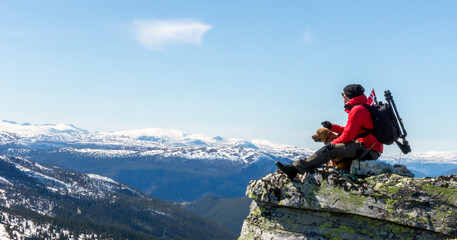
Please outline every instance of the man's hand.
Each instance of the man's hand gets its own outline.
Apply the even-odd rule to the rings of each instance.
[[[328,121],[325,121],[321,123],[323,127],[324,127],[330,130],[332,129],[332,123]]]

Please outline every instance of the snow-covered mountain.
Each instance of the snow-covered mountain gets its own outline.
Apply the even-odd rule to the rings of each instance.
[[[414,173],[416,177],[434,177],[442,175],[446,175],[457,174],[457,151],[431,151],[429,152],[413,152],[406,155],[402,154],[396,155],[383,155],[380,159],[391,164],[401,164],[405,165]]]
[[[388,155],[381,157],[384,161],[392,163],[397,163],[399,162],[403,164],[413,163],[434,164],[455,164],[457,168],[457,151],[431,151],[429,152],[413,152],[407,155]]]
[[[151,197],[130,187],[103,176],[94,174],[78,173],[65,170],[55,166],[46,166],[21,158],[9,157],[0,157],[0,234],[7,235],[6,239],[60,239],[62,233],[67,239],[106,239],[112,237],[126,239],[157,239],[161,238],[176,239],[200,239],[231,238],[231,233],[211,223],[173,205]]]
[[[189,134],[176,130],[168,130],[152,128],[137,130],[110,132],[92,133],[69,124],[46,124],[42,125],[20,124],[10,121],[3,120],[0,124],[0,142],[2,145],[9,144],[14,144],[26,146],[43,146],[44,143],[49,142],[57,144],[68,143],[97,144],[95,145],[117,145],[121,144],[125,146],[136,147],[240,147],[256,149],[262,148],[267,149],[293,148],[293,146],[277,144],[264,140],[256,140],[248,141],[240,139],[224,138],[219,136],[211,137],[201,134]]]
[[[168,157],[176,157],[180,156],[190,159],[224,159],[249,163],[254,159],[249,157],[261,151],[294,160],[310,154],[313,150],[305,148],[299,148],[289,145],[273,143],[267,140],[254,139],[249,141],[241,139],[225,138],[218,136],[212,137],[201,134],[189,134],[182,131],[152,128],[138,130],[92,133],[70,124],[54,124],[32,125],[28,123],[19,124],[12,121],[3,120],[0,124],[0,146],[7,146],[22,147],[26,149],[61,149],[61,151],[72,151],[93,156],[110,157],[147,156],[162,155]],[[407,155],[400,156],[392,155],[383,155],[382,160],[393,163],[400,161],[404,163],[414,163],[457,164],[457,151],[432,151],[430,152],[413,152]],[[233,151],[234,148],[243,148],[243,151]]]
[[[166,130],[153,128],[138,130],[112,132],[92,133],[69,124],[50,124],[40,125],[20,124],[10,121],[1,121],[0,126],[0,145],[10,154],[21,154],[28,151],[37,149],[46,150],[52,149],[61,152],[72,152],[93,157],[144,157],[148,156],[179,157],[186,159],[228,160],[248,164],[256,161],[261,153],[266,153],[288,158],[296,158],[308,155],[312,151],[287,145],[275,144],[266,140],[254,140],[250,141],[239,139],[206,136],[202,134],[189,134],[176,130]]]
[[[0,125],[0,155],[19,156],[40,162],[59,165],[76,171],[97,173],[128,184],[151,195],[161,199],[178,201],[183,200],[189,201],[197,199],[206,194],[214,194],[226,197],[242,196],[246,185],[251,179],[259,177],[275,170],[274,161],[290,162],[306,157],[314,152],[310,149],[278,144],[265,140],[249,140],[226,138],[220,136],[212,137],[201,134],[190,134],[175,130],[166,130],[153,128],[127,131],[92,133],[69,124],[48,124],[42,125],[20,124],[4,120]],[[382,155],[381,160],[394,164],[406,164],[418,177],[439,175],[444,172],[457,168],[457,152],[414,152],[404,156]]]

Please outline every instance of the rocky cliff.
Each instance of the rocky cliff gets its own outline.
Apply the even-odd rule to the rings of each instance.
[[[318,168],[298,176],[292,181],[279,171],[265,176],[261,179],[252,181],[248,184],[246,195],[253,200],[251,206],[250,214],[244,222],[242,231],[239,239],[450,239],[457,238],[457,175],[445,176],[433,178],[414,178],[388,173],[364,178],[360,178],[353,174],[330,168]]]

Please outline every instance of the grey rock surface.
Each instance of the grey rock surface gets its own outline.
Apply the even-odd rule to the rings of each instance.
[[[356,175],[369,176],[378,175],[384,173],[391,173],[396,174],[402,176],[410,177],[414,177],[414,175],[411,171],[407,169],[405,165],[401,165],[397,164],[393,165],[383,162],[374,160],[362,161],[357,160],[353,160],[351,167],[350,172]]]
[[[445,176],[434,178],[411,178],[389,173],[363,178],[359,178],[353,174],[330,168],[318,168],[298,176],[292,182],[280,171],[267,175],[261,179],[251,181],[247,188],[246,195],[253,200],[250,213],[243,225],[240,239],[448,239],[457,238],[457,175]]]

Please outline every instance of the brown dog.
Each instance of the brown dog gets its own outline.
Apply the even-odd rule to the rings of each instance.
[[[338,137],[336,134],[335,134],[330,130],[326,128],[319,128],[316,132],[312,137],[315,142],[324,142],[322,143],[327,144],[329,143]],[[344,170],[349,171],[351,166],[352,161],[342,161],[342,159],[331,159],[330,161],[325,164],[329,166]]]

